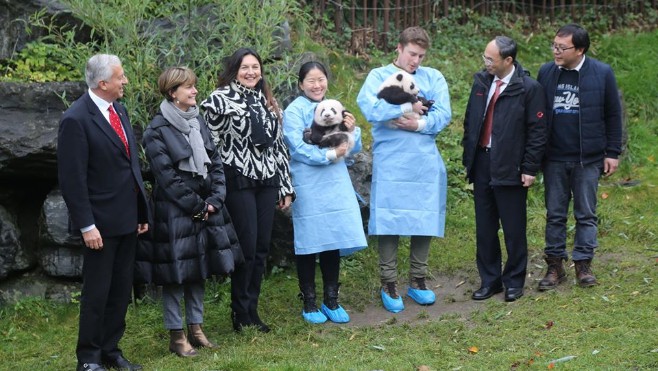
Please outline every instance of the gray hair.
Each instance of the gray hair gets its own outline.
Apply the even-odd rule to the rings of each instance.
[[[91,57],[86,64],[85,75],[87,85],[91,89],[97,88],[99,82],[110,79],[113,73],[112,66],[121,66],[121,60],[116,55],[104,54],[98,54]]]
[[[517,46],[516,42],[512,39],[506,36],[496,36],[495,41],[496,45],[499,49],[500,56],[504,59],[511,56],[513,61],[517,60],[516,59],[517,51]]]

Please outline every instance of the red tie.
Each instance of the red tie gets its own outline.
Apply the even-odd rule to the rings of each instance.
[[[112,127],[117,134],[124,145],[126,150],[127,155],[130,156],[129,148],[125,134],[122,128],[121,122],[119,117],[115,111],[111,103],[108,109],[109,113],[110,123]]]
[[[480,140],[479,145],[486,148],[489,144],[491,136],[493,121],[493,116],[494,106],[498,97],[500,93],[500,88],[503,83],[503,80],[496,80],[496,88],[487,108],[485,116],[484,123]]]

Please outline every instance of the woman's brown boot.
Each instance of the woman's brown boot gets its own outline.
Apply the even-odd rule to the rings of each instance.
[[[209,341],[203,332],[200,324],[189,324],[188,329],[189,341],[192,346],[197,348],[201,347],[212,348],[216,348],[217,345]]]
[[[196,356],[197,354],[196,350],[189,343],[183,330],[170,330],[170,339],[169,350],[174,353],[181,357],[187,357]]]

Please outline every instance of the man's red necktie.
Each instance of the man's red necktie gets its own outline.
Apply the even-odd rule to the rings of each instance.
[[[124,132],[122,128],[121,122],[119,117],[114,109],[111,103],[108,109],[109,111],[110,124],[119,137],[123,143],[126,149],[126,153],[130,156],[129,146]]]
[[[494,106],[499,95],[501,86],[503,84],[503,80],[495,80],[496,87],[493,95],[488,105],[485,116],[484,123],[480,140],[479,144],[483,147],[489,146],[492,131],[493,121],[493,116]]]

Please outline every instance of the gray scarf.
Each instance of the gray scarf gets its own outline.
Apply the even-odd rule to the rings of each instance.
[[[195,173],[202,176],[205,180],[207,176],[207,167],[211,162],[206,152],[203,140],[200,131],[200,125],[197,119],[199,114],[197,105],[190,108],[185,113],[177,107],[171,102],[164,99],[160,105],[160,109],[164,117],[169,123],[183,134],[191,146],[192,150],[192,156],[186,160],[179,161],[179,169],[185,171]]]

